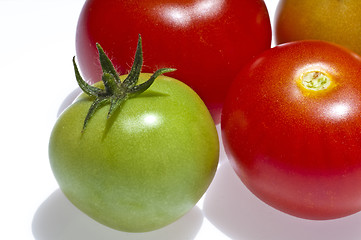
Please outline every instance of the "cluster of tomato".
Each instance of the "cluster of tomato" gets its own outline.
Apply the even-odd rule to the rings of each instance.
[[[277,43],[288,42],[271,48],[272,31],[268,12],[263,0],[126,0],[87,0],[80,15],[76,36],[77,58],[84,81],[74,63],[79,85],[88,95],[83,94],[62,114],[55,126],[50,140],[49,153],[53,171],[65,195],[80,209],[101,223],[123,231],[137,232],[154,230],[171,223],[191,209],[203,195],[213,178],[218,165],[219,147],[216,124],[221,124],[223,142],[227,155],[240,179],[256,196],[277,209],[299,217],[311,219],[330,219],[346,216],[361,210],[361,145],[361,59],[355,52],[361,53],[358,36],[361,32],[359,21],[354,21],[354,26],[338,17],[337,24],[333,22],[336,16],[348,15],[357,17],[357,11],[361,6],[356,0],[348,5],[341,1],[314,1],[280,0],[276,17],[275,32]],[[143,72],[155,72],[162,68],[167,76],[139,73],[141,66]],[[87,85],[86,81],[93,83],[101,81],[95,86]],[[141,89],[151,81],[149,88]],[[143,50],[139,35],[143,38]]]

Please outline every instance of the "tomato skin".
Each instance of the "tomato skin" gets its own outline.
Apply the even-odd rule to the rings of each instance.
[[[361,31],[361,2],[357,0],[339,1],[321,0],[316,1],[312,0],[280,0],[278,4],[275,19],[275,39],[276,43],[282,43],[301,40],[314,39],[329,41],[344,46],[361,55],[361,43],[360,39]]]
[[[144,41],[144,72],[152,72],[161,67],[176,67],[177,71],[169,75],[184,82],[199,94],[208,107],[215,121],[219,122],[220,114],[227,88],[244,63],[254,56],[271,47],[271,27],[268,13],[263,0],[166,0],[127,0],[87,0],[79,18],[76,35],[76,49],[80,69],[85,79],[93,83],[101,79],[101,70],[98,63],[95,42],[100,43],[107,52],[119,72],[125,74],[130,68],[135,48],[129,48],[129,46],[136,46],[137,35],[141,34]]]
[[[236,172],[245,185],[260,199],[279,210],[298,217],[310,219],[334,219],[352,214],[361,210],[361,189],[359,185],[361,179],[361,59],[355,54],[341,47],[323,41],[303,41],[280,45],[263,53],[244,68],[231,86],[222,113],[222,136],[226,152]],[[334,86],[324,91],[305,90],[298,83],[303,73],[318,71],[328,74]]]
[[[216,128],[206,107],[199,97],[186,85],[169,77],[159,76],[150,88],[138,96],[128,99],[112,117],[107,120],[109,105],[100,108],[89,122],[85,131],[81,133],[84,119],[93,100],[83,93],[72,105],[63,112],[53,129],[49,145],[49,156],[52,169],[62,191],[75,206],[99,222],[115,229],[131,232],[141,232],[155,230],[173,222],[192,208],[203,195],[214,176],[218,162],[219,146]],[[150,74],[141,73],[140,82],[149,78]]]

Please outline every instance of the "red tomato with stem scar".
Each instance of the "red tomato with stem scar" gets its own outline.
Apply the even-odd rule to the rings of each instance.
[[[361,210],[361,120],[361,58],[348,50],[333,44],[321,41],[304,41],[285,44],[266,51],[244,68],[234,82],[226,99],[222,115],[222,134],[227,154],[236,172],[247,187],[264,202],[282,211],[298,217],[310,219],[334,219],[352,214]]]

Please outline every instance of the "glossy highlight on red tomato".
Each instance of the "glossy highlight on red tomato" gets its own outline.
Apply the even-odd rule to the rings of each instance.
[[[76,50],[80,69],[85,79],[92,83],[101,80],[101,70],[99,65],[95,46],[96,42],[101,44],[121,74],[128,73],[135,48],[131,48],[128,46],[136,46],[137,35],[141,34],[144,41],[144,61],[143,72],[153,72],[159,68],[166,67],[177,68],[175,72],[169,75],[182,81],[198,93],[206,104],[216,122],[219,121],[222,105],[229,85],[244,64],[252,57],[269,48],[271,44],[271,27],[268,12],[263,0],[130,0],[87,0],[83,8],[78,22],[76,38]]]
[[[236,172],[245,185],[259,198],[270,205],[282,211],[298,217],[310,219],[334,219],[352,214],[361,210],[361,120],[361,58],[346,49],[330,43],[319,41],[303,41],[284,44],[266,51],[244,68],[231,87],[225,103],[222,115],[222,136],[227,154]]]

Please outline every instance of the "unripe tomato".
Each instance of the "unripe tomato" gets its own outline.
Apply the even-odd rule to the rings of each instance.
[[[91,97],[83,96],[66,110],[59,118],[53,130],[50,141],[49,152],[53,172],[62,190],[74,205],[96,220],[113,228],[125,231],[137,232],[154,230],[175,221],[193,207],[204,193],[213,178],[218,160],[218,142],[217,133],[211,117],[200,98],[188,87],[182,83],[168,77],[160,76],[147,91],[135,98],[128,99],[116,115],[106,121],[108,108],[102,107],[93,117],[82,134],[83,121],[92,102]],[[150,76],[146,74],[142,74],[141,79]]]
[[[131,74],[119,76],[102,49],[98,48],[103,69],[103,81],[91,86],[82,79],[74,61],[76,77],[80,87],[84,92],[78,99],[61,114],[52,131],[49,146],[49,156],[52,169],[61,189],[71,202],[82,211],[99,222],[115,229],[132,232],[141,232],[155,230],[173,222],[182,216],[194,206],[206,191],[214,176],[217,166],[219,154],[218,136],[214,122],[206,106],[197,94],[189,87],[180,81],[161,75],[155,78],[151,74],[139,73],[142,62],[140,40]]]

